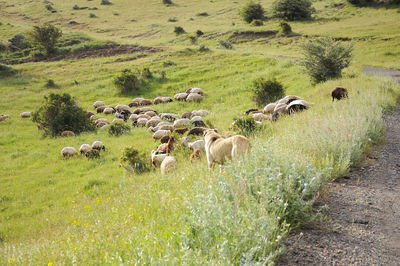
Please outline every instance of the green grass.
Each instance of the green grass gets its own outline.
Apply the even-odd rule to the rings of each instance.
[[[16,34],[28,31],[34,23],[52,21],[64,29],[63,45],[76,52],[101,46],[111,41],[124,44],[161,47],[165,51],[140,57],[136,54],[100,58],[14,65],[17,74],[0,77],[0,113],[13,117],[0,123],[0,263],[41,264],[52,262],[56,264],[203,264],[271,262],[283,252],[281,242],[288,234],[310,220],[310,207],[315,194],[328,180],[344,174],[352,167],[357,166],[373,145],[381,142],[383,134],[382,114],[397,102],[399,86],[361,75],[360,70],[366,65],[398,69],[400,54],[396,52],[400,39],[397,23],[400,16],[396,9],[346,7],[339,10],[331,7],[332,1],[314,2],[317,11],[314,21],[290,23],[297,36],[285,37],[273,36],[235,43],[232,50],[218,49],[220,39],[227,41],[233,32],[278,30],[278,20],[267,21],[264,26],[255,28],[242,22],[236,12],[246,1],[173,1],[175,5],[164,6],[161,1],[115,0],[108,6],[100,5],[100,1],[52,1],[57,13],[49,13],[42,2],[17,0],[11,6],[0,2],[0,40],[7,40]],[[191,87],[201,87],[208,94],[202,103],[174,102],[155,106],[156,111],[181,113],[204,108],[212,113],[207,117],[222,133],[229,133],[232,120],[256,105],[251,99],[251,83],[257,77],[274,77],[284,85],[287,94],[296,94],[315,104],[310,110],[266,124],[263,131],[251,137],[253,154],[240,164],[228,164],[223,174],[207,170],[205,159],[195,164],[190,164],[187,151],[177,151],[178,171],[163,178],[157,170],[139,175],[127,173],[118,160],[127,145],[149,154],[157,145],[145,128],[132,128],[131,133],[117,137],[110,136],[106,130],[70,138],[44,138],[31,120],[18,118],[21,112],[36,110],[49,92],[68,92],[86,110],[92,110],[93,101],[102,100],[108,105],[127,104],[135,97],[172,96]],[[342,78],[313,86],[296,62],[274,60],[266,55],[299,56],[299,45],[305,37],[327,35],[337,38],[351,38],[355,45],[354,58],[351,66],[344,71]],[[132,95],[119,95],[112,81],[123,68],[140,69],[148,66],[156,77]],[[99,159],[89,160],[83,157],[63,161],[60,151],[65,146],[79,147],[83,143],[90,143],[101,139],[107,147]],[[332,104],[328,93],[336,84],[350,88],[350,99]],[[200,28],[205,34],[196,45],[191,45],[186,36],[176,36],[173,32],[174,26],[182,26],[190,35]],[[75,5],[95,7],[99,10],[72,10]],[[199,53],[197,45],[206,45],[212,51]],[[45,88],[48,79],[53,79],[58,88]],[[166,72],[166,80],[159,79],[161,70]],[[67,23],[72,19],[81,24],[74,26]],[[169,17],[178,17],[178,22],[168,22]],[[263,5],[268,9],[272,1],[263,1]],[[98,18],[89,18],[89,13],[95,13]],[[209,16],[196,15],[207,12]]]

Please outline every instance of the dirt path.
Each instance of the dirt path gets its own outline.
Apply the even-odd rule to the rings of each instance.
[[[387,144],[377,150],[375,155],[368,157],[365,168],[351,172],[345,179],[341,179],[328,185],[331,191],[327,198],[316,203],[316,209],[326,204],[328,207],[327,214],[330,220],[329,222],[290,236],[287,243],[287,253],[278,261],[278,265],[349,265],[353,264],[360,265],[400,265],[400,105],[393,114],[385,116],[385,120],[387,136]]]
[[[395,70],[378,68],[372,67],[365,67],[362,72],[363,74],[371,76],[373,75],[377,75],[391,78],[395,80],[400,84],[400,71]]]

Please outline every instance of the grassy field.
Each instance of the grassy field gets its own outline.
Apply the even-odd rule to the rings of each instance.
[[[326,181],[346,173],[349,168],[357,165],[369,149],[383,140],[382,114],[395,104],[400,92],[400,87],[389,82],[361,75],[360,70],[365,66],[399,68],[400,53],[397,48],[400,44],[399,17],[398,8],[357,8],[346,5],[343,9],[333,8],[334,1],[320,1],[313,3],[317,11],[313,21],[290,23],[298,36],[288,37],[273,36],[250,39],[236,38],[233,32],[278,30],[278,20],[270,20],[260,27],[252,27],[244,24],[236,14],[245,1],[174,1],[174,5],[167,7],[160,1],[112,1],[113,5],[100,5],[100,1],[52,1],[56,13],[50,13],[43,2],[16,0],[11,4],[7,1],[0,1],[0,40],[5,41],[18,33],[25,33],[36,23],[51,22],[61,27],[65,34],[84,34],[98,42],[111,41],[122,44],[135,44],[164,49],[141,58],[131,55],[12,65],[19,74],[0,78],[0,114],[8,114],[13,118],[0,123],[0,264],[107,264],[203,264],[271,262],[284,250],[281,243],[289,231],[312,219],[309,211],[313,198]],[[274,77],[285,85],[286,94],[296,94],[316,104],[309,111],[283,118],[276,123],[266,123],[264,130],[251,138],[254,153],[241,164],[229,164],[223,173],[208,171],[205,160],[191,165],[186,152],[177,153],[178,169],[175,173],[162,177],[157,170],[139,175],[128,174],[118,161],[125,146],[132,146],[148,154],[158,145],[144,128],[132,128],[130,134],[112,138],[106,131],[85,133],[73,138],[44,138],[33,122],[19,118],[20,112],[36,110],[49,92],[68,92],[86,110],[93,110],[93,101],[102,100],[108,105],[127,104],[135,97],[172,96],[191,87],[201,87],[209,94],[202,103],[174,102],[153,107],[160,112],[182,112],[205,109],[212,113],[206,119],[222,132],[229,132],[233,119],[255,105],[251,99],[250,82],[259,76]],[[326,36],[351,39],[355,46],[353,62],[340,79],[314,85],[295,62],[275,60],[267,55],[300,56],[299,45],[309,36]],[[120,96],[112,83],[112,78],[124,68],[141,69],[148,66],[156,76],[135,94]],[[60,152],[63,146],[78,146],[101,139],[108,149],[99,160],[89,160],[81,157],[63,161]],[[337,84],[350,88],[350,100],[331,104],[329,90]],[[199,28],[206,34],[195,45],[190,43],[186,35],[176,36],[172,29],[179,24],[191,35]],[[218,47],[219,39],[233,41],[234,50],[226,50]],[[53,79],[59,88],[49,89],[44,86],[49,79]],[[73,10],[74,4],[98,9]],[[197,51],[200,44],[211,48],[208,52]],[[159,79],[161,70],[166,72],[166,80]],[[269,7],[272,1],[262,1],[264,7]],[[90,18],[89,13],[95,13],[97,18]],[[176,18],[178,22],[167,22],[171,18]],[[205,11],[209,16],[198,16]],[[68,24],[73,20],[80,24]]]

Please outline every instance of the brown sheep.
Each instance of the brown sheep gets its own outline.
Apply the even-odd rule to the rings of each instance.
[[[196,127],[192,129],[188,132],[187,136],[193,135],[202,136],[204,131],[207,129],[203,127]]]
[[[330,94],[332,98],[332,102],[334,102],[335,99],[340,100],[343,98],[348,98],[348,90],[346,88],[339,86],[337,86],[332,90]]]
[[[142,99],[139,103],[139,107],[140,106],[152,105],[153,103],[151,100],[145,99],[143,101]]]
[[[91,149],[91,150],[85,153],[85,155],[88,159],[99,158],[100,158],[100,151],[95,149]]]
[[[187,130],[188,132],[188,128],[177,128],[173,131],[176,132],[178,134],[183,135]]]
[[[164,136],[160,139],[161,143],[168,143],[171,138],[174,138],[169,136],[169,135],[165,135],[167,136]]]
[[[201,159],[201,151],[199,149],[195,149],[197,150],[194,150],[192,154],[190,155],[190,159],[191,163],[195,163],[193,162],[197,159]]]
[[[94,115],[94,113],[89,111],[86,112],[86,117],[89,118],[93,115]]]
[[[66,131],[61,132],[61,136],[64,137],[71,137],[75,136],[74,132],[66,130]]]

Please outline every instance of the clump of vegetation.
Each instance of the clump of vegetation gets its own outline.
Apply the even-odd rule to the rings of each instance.
[[[346,0],[351,4],[357,6],[365,6],[373,4],[376,1],[372,0]]]
[[[44,97],[44,102],[40,108],[32,114],[32,120],[37,123],[39,128],[44,129],[44,136],[50,135],[54,137],[59,136],[62,131],[68,130],[72,131],[76,134],[86,131],[95,131],[95,126],[90,119],[86,117],[86,112],[80,107],[77,104],[69,94],[56,94],[52,93]]]
[[[205,16],[203,17],[208,16],[210,15],[206,12],[202,12],[195,15],[198,16]]]
[[[174,18],[170,18],[169,17],[168,22],[176,22],[179,20],[177,18],[173,17]]]
[[[108,132],[110,136],[121,136],[121,135],[129,133],[131,129],[130,126],[125,124],[126,123],[118,122],[114,122],[116,123],[112,123],[108,129]]]
[[[47,81],[45,85],[46,88],[55,88],[59,87],[55,84],[54,80],[51,79],[47,80]]]
[[[62,31],[58,28],[52,24],[46,23],[46,24],[39,26],[34,26],[32,31],[29,34],[31,38],[31,41],[34,46],[40,50],[44,50],[45,51],[47,55],[49,55],[55,52],[57,43],[62,36]]]
[[[163,66],[165,67],[169,67],[174,66],[177,64],[172,61],[168,60],[167,60],[163,62]]]
[[[262,20],[265,18],[264,14],[265,12],[263,8],[260,3],[255,3],[252,1],[250,1],[244,6],[240,9],[239,14],[244,21],[248,23],[250,23],[254,20]]]
[[[0,42],[0,54],[8,51],[8,46],[6,44],[1,41]]]
[[[301,63],[314,82],[321,82],[330,79],[340,77],[343,69],[349,66],[351,61],[353,48],[352,44],[348,44],[338,41],[336,41],[328,37],[323,38],[311,39],[302,45],[302,52],[304,57]]]
[[[272,8],[272,12],[275,17],[280,18],[291,21],[297,20],[301,20],[310,19],[311,15],[314,11],[314,9],[310,0],[276,0],[273,4]]]
[[[123,94],[130,93],[139,89],[141,84],[140,80],[138,78],[132,71],[128,69],[124,69],[118,76],[114,78],[114,84],[119,90],[121,94]]]
[[[177,35],[179,35],[185,33],[185,31],[182,27],[178,26],[177,25],[174,29],[174,33]]]
[[[189,35],[188,37],[189,41],[193,44],[196,44],[197,40],[197,37],[192,35]]]
[[[251,26],[260,26],[264,25],[263,21],[258,19],[256,19],[251,22]]]
[[[126,147],[124,150],[122,155],[120,159],[121,165],[125,167],[126,169],[138,174],[145,172],[150,170],[150,162],[147,158],[146,154],[142,153],[139,152],[139,151],[132,147]]]
[[[0,77],[7,76],[9,76],[16,73],[16,72],[17,71],[12,68],[6,65],[0,63]]]
[[[284,89],[282,84],[275,79],[274,78],[270,79],[260,78],[256,78],[252,83],[253,100],[254,100],[259,107],[265,106],[267,104],[275,101],[283,97],[284,97]]]
[[[233,130],[234,130],[239,134],[246,136],[249,136],[254,134],[259,128],[254,118],[250,116],[244,116],[246,117],[235,118],[233,124]]]
[[[210,49],[204,45],[200,45],[199,49],[197,50],[200,52],[206,52],[210,51]]]
[[[91,18],[96,18],[97,17],[94,13],[90,13],[89,16]]]
[[[162,3],[167,6],[169,6],[173,4],[174,3],[170,0],[162,0]]]
[[[220,47],[227,49],[233,49],[233,47],[231,43],[223,40],[219,40],[219,43]]]
[[[205,34],[204,33],[204,32],[200,30],[197,30],[196,32],[196,36],[199,37]]]
[[[292,33],[292,29],[290,25],[286,22],[285,21],[281,21],[279,25],[281,34],[284,35],[288,35]]]
[[[153,75],[150,69],[148,68],[143,68],[143,70],[141,72],[141,76],[143,80],[149,79],[153,78]]]
[[[109,0],[101,0],[101,5],[112,5],[112,1],[111,3]]]

